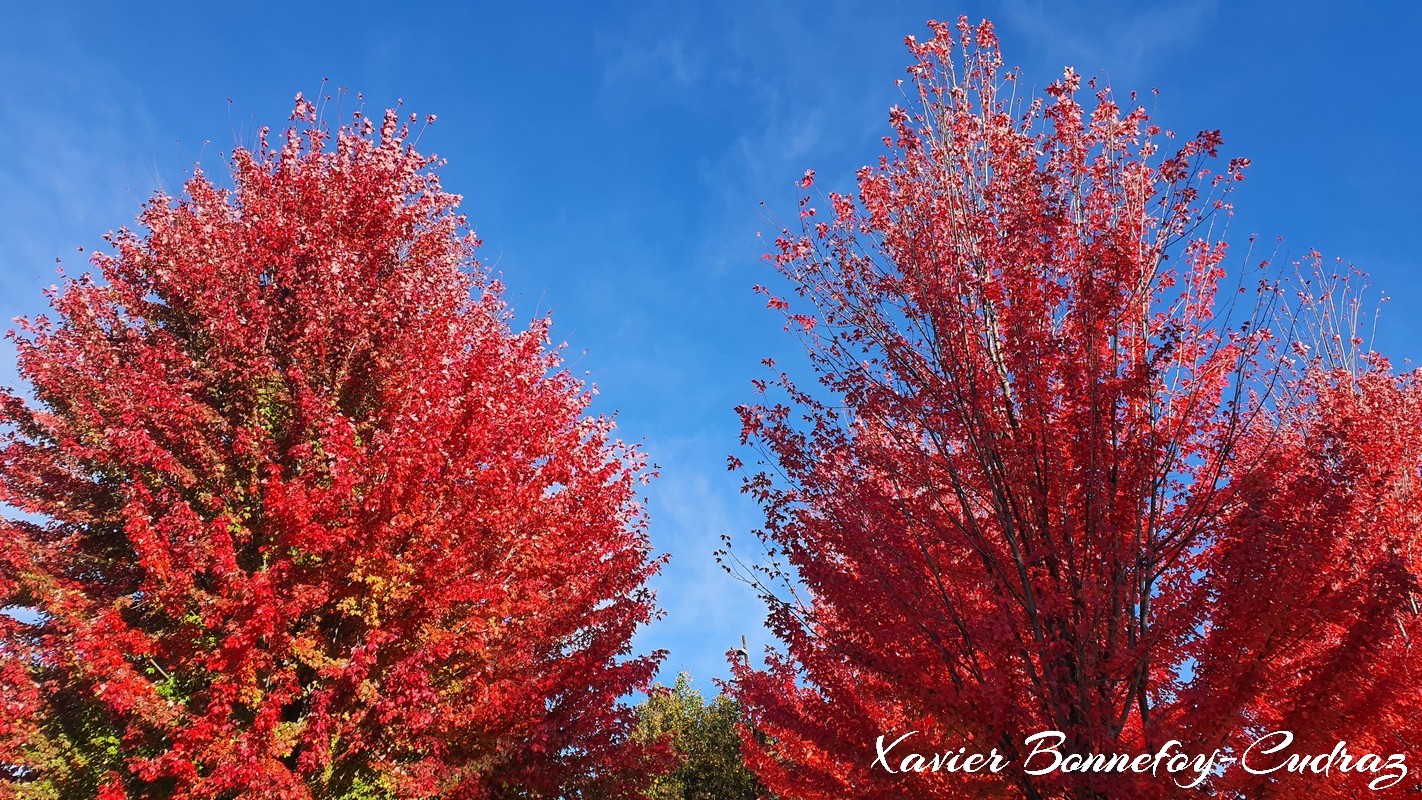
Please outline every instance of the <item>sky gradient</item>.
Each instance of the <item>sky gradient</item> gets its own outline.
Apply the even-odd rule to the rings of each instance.
[[[420,148],[445,157],[444,186],[459,195],[519,320],[551,311],[571,368],[598,385],[597,411],[616,414],[623,438],[642,442],[662,474],[648,489],[654,546],[673,559],[656,584],[666,616],[638,636],[638,647],[669,649],[663,679],[688,669],[701,685],[727,672],[725,654],[747,634],[756,653],[767,641],[761,607],[748,589],[721,572],[711,555],[727,533],[749,554],[759,514],[724,467],[727,454],[740,453],[734,405],[748,401],[761,358],[792,356],[797,346],[751,286],[773,280],[761,257],[782,220],[795,219],[798,177],[815,168],[818,189],[852,191],[854,168],[877,159],[908,59],[902,37],[925,34],[926,19],[989,18],[997,23],[1006,62],[1022,67],[1025,85],[1041,89],[1070,64],[1086,76],[1101,75],[1118,91],[1160,89],[1155,119],[1183,133],[1222,128],[1226,155],[1253,159],[1229,234],[1237,262],[1251,233],[1286,261],[1313,249],[1358,265],[1391,300],[1383,312],[1378,348],[1396,360],[1422,360],[1422,263],[1414,244],[1422,212],[1416,39],[1422,32],[1422,5],[1355,2],[1341,16],[1327,3],[1093,2],[1078,3],[471,3],[457,11],[352,3],[330,6],[151,4],[139,14],[110,4],[77,3],[55,12],[30,4],[8,10],[10,39],[0,53],[0,123],[8,134],[0,162],[0,317],[43,312],[42,289],[56,282],[55,258],[77,273],[103,233],[130,222],[154,189],[176,190],[198,161],[215,173],[234,144],[250,144],[258,127],[283,125],[295,94],[350,93],[326,112],[333,121],[356,107],[359,92],[369,113],[394,105],[440,119],[421,136]],[[13,348],[0,355],[0,383],[15,384]]]

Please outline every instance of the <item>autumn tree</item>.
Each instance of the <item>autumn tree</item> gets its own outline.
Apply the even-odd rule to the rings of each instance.
[[[634,738],[651,746],[663,744],[671,750],[673,769],[655,779],[647,796],[651,800],[757,800],[765,795],[763,790],[743,762],[738,728],[743,720],[738,703],[724,694],[719,694],[708,702],[683,672],[671,687],[656,686],[639,708]]]
[[[758,403],[742,407],[743,440],[760,454],[744,486],[764,507],[766,559],[736,559],[770,604],[769,624],[783,644],[759,670],[737,665],[733,690],[750,718],[744,740],[751,769],[778,796],[797,799],[934,797],[1143,798],[1179,796],[1176,776],[1109,773],[1026,774],[1024,738],[1039,731],[1064,731],[1067,753],[1151,753],[1175,738],[1186,752],[1238,755],[1254,736],[1283,729],[1297,736],[1290,753],[1327,753],[1343,739],[1354,752],[1406,752],[1406,716],[1417,712],[1418,479],[1422,477],[1422,380],[1398,374],[1358,338],[1358,291],[1300,282],[1298,297],[1282,291],[1271,270],[1225,269],[1229,190],[1248,163],[1238,158],[1216,167],[1221,135],[1208,131],[1178,143],[1140,108],[1068,70],[1036,100],[1003,65],[991,25],[959,21],[910,44],[909,106],[892,110],[888,154],[858,172],[858,193],[801,201],[802,229],[784,232],[771,259],[791,291],[764,292],[805,344],[816,386],[771,368]],[[1366,796],[1372,775],[1250,774],[1237,767],[1206,775],[1197,789],[1225,796]],[[908,735],[903,754],[998,750],[1009,764],[1001,772],[892,774],[876,761],[876,737]]]
[[[13,337],[27,393],[1,397],[0,499],[11,508],[0,535],[0,606],[18,608],[0,624],[0,751],[7,791],[24,797],[117,798],[639,797],[647,760],[629,736],[633,714],[618,698],[650,682],[660,656],[631,654],[630,637],[656,610],[644,583],[656,570],[636,493],[647,472],[638,450],[614,439],[610,420],[587,413],[591,390],[560,367],[546,318],[515,331],[499,285],[475,257],[477,241],[436,175],[438,163],[412,147],[411,116],[363,117],[332,131],[300,97],[285,134],[233,152],[230,189],[197,171],[178,198],[160,194],[92,260],[98,276],[74,278],[50,293],[53,315],[24,319]]]

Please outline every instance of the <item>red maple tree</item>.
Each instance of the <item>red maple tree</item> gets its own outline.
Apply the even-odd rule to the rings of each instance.
[[[1214,167],[1221,136],[1209,131],[1165,151],[1173,136],[1070,70],[1038,99],[1023,101],[1015,72],[1005,71],[991,25],[933,23],[928,41],[910,40],[911,108],[892,110],[888,155],[858,173],[858,198],[828,194],[829,215],[801,201],[802,231],[783,233],[772,261],[794,293],[769,299],[804,342],[819,387],[803,387],[783,371],[757,386],[765,401],[740,408],[744,439],[762,454],[744,486],[765,508],[766,561],[743,572],[770,601],[770,627],[784,644],[761,671],[737,664],[731,690],[747,709],[746,757],[759,778],[780,798],[1021,797],[1178,797],[1177,774],[1026,772],[1026,736],[1051,729],[1066,734],[1065,753],[1146,753],[1179,739],[1182,752],[1240,755],[1253,737],[1285,728],[1297,737],[1289,753],[1327,753],[1342,739],[1354,754],[1406,752],[1406,720],[1419,710],[1416,595],[1419,570],[1422,380],[1397,374],[1353,335],[1357,290],[1306,287],[1299,301],[1268,285],[1223,289],[1228,192],[1248,161]],[[1375,774],[1251,773],[1236,766],[1207,774],[1198,787],[1225,796],[1364,796]],[[1001,772],[895,772],[906,753],[955,753],[960,748],[1003,755]],[[875,739],[913,733],[879,765]]]
[[[8,790],[68,798],[638,797],[647,754],[628,740],[633,715],[618,698],[649,683],[661,655],[633,656],[629,639],[657,611],[644,583],[656,570],[636,492],[647,471],[639,451],[614,439],[611,420],[586,414],[591,391],[559,366],[546,318],[515,332],[499,286],[475,257],[477,241],[435,174],[438,164],[412,146],[410,124],[393,111],[331,130],[299,96],[293,122],[279,138],[233,153],[231,190],[197,172],[179,198],[157,195],[140,215],[141,232],[119,231],[93,263],[103,279],[77,278],[50,294],[55,315],[22,320],[14,339],[32,398],[0,396],[0,500],[19,511],[0,523],[0,605],[29,610],[0,617],[0,757]]]

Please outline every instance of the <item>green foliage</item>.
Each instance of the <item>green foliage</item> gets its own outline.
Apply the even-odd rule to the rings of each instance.
[[[639,709],[635,739],[644,742],[665,741],[675,755],[676,768],[654,782],[647,796],[653,800],[755,800],[766,793],[743,763],[737,726],[742,721],[739,705],[731,698],[720,694],[708,703],[700,692],[692,687],[688,674],[681,673],[672,687],[656,687]]]

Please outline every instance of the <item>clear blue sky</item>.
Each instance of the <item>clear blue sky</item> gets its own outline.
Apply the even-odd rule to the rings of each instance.
[[[998,23],[1007,62],[1023,67],[1028,85],[1044,86],[1068,63],[1087,75],[1106,73],[1117,90],[1159,88],[1158,119],[1180,131],[1223,128],[1227,153],[1253,159],[1230,238],[1284,236],[1284,255],[1298,256],[1312,247],[1360,265],[1394,298],[1384,316],[1381,350],[1422,362],[1422,278],[1418,87],[1422,6],[1413,3],[1099,2],[737,2],[679,3],[469,3],[460,11],[392,4],[145,4],[142,12],[112,4],[17,4],[9,9],[0,65],[0,313],[4,318],[40,311],[58,256],[75,269],[104,232],[129,222],[155,187],[175,187],[197,159],[212,167],[258,126],[283,124],[296,91],[317,94],[323,81],[363,93],[374,110],[403,99],[408,109],[440,116],[420,145],[447,158],[445,187],[460,193],[521,318],[551,310],[574,367],[597,382],[597,410],[617,413],[624,437],[643,441],[663,473],[649,490],[655,545],[674,559],[656,586],[668,617],[641,634],[638,646],[669,648],[664,678],[689,669],[701,683],[725,673],[724,652],[748,634],[754,651],[765,641],[758,602],[711,559],[723,532],[751,550],[758,513],[723,466],[739,435],[732,407],[748,400],[760,358],[794,350],[751,285],[769,280],[757,234],[777,228],[761,215],[795,218],[796,178],[813,167],[823,188],[849,190],[854,168],[876,158],[907,59],[901,40],[930,18],[989,17]],[[14,384],[13,352],[5,346],[0,382]]]

